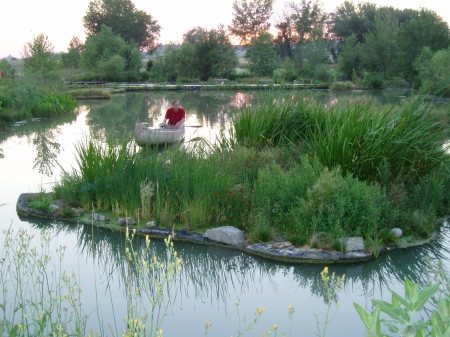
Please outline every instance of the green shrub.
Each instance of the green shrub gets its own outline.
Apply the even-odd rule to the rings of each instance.
[[[352,90],[354,85],[351,81],[346,81],[344,82],[332,82],[330,86],[330,90],[335,91],[339,91]]]
[[[44,193],[39,193],[37,197],[32,199],[28,200],[27,205],[29,208],[37,210],[47,211],[52,212],[52,211],[49,206],[54,203],[53,197],[51,195]]]
[[[363,77],[363,83],[364,87],[376,89],[381,89],[384,85],[384,80],[382,75],[377,73],[365,73]]]
[[[287,241],[298,247],[301,247],[305,245],[309,242],[309,237],[308,237],[304,235],[292,234],[287,237]]]
[[[267,220],[262,217],[261,217],[254,227],[253,227],[252,231],[250,235],[251,239],[256,242],[268,242],[273,239],[274,235],[274,232]]]
[[[30,109],[34,117],[44,117],[46,118],[60,115],[65,114],[74,110],[77,105],[75,98],[71,95],[65,94],[50,94],[41,99]]]
[[[309,187],[313,186],[317,178],[316,172],[306,156],[302,158],[301,163],[296,165],[290,170],[283,171],[279,164],[274,163],[263,168],[259,172],[257,181],[255,182],[254,193],[254,210],[262,215],[268,222],[272,226],[283,232],[288,232],[292,230],[295,218],[292,214],[292,209],[298,204],[298,199],[305,196]]]
[[[375,186],[370,186],[348,175],[344,178],[338,168],[331,171],[325,168],[313,186],[309,189],[305,197],[301,198],[298,207],[295,212],[296,216],[296,225],[299,233],[306,233],[325,232],[335,234],[335,236],[350,236],[355,235],[362,236],[368,231],[372,230],[384,222],[382,209],[389,206],[387,198],[383,192]]]

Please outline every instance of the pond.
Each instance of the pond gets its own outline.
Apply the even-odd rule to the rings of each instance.
[[[210,92],[146,92],[121,94],[108,101],[80,101],[77,114],[47,121],[37,121],[18,126],[0,134],[0,147],[4,156],[0,161],[0,209],[2,230],[23,228],[35,236],[32,242],[38,247],[40,230],[45,230],[51,238],[50,251],[53,259],[57,259],[57,246],[66,246],[61,268],[74,275],[82,288],[81,299],[84,314],[89,316],[87,327],[106,335],[118,335],[126,329],[126,296],[129,273],[126,262],[124,233],[48,220],[19,217],[14,208],[20,193],[46,191],[59,179],[62,169],[69,170],[76,166],[74,144],[91,136],[106,140],[132,132],[135,121],[144,121],[156,126],[173,99],[179,99],[187,112],[186,126],[200,126],[186,129],[186,140],[202,136],[213,143],[221,131],[229,128],[230,116],[239,108],[265,98],[269,94],[263,91],[245,92],[218,91]],[[325,292],[320,276],[323,266],[280,264],[224,248],[176,242],[174,247],[184,262],[183,270],[174,283],[174,292],[162,327],[164,336],[198,336],[205,333],[205,321],[213,323],[207,334],[214,336],[237,336],[244,326],[243,317],[247,314],[247,326],[253,319],[258,308],[267,308],[255,326],[255,335],[260,335],[274,324],[288,335],[291,328],[288,305],[295,308],[292,321],[292,336],[310,336],[317,333],[316,316],[322,328],[326,313]],[[437,238],[424,246],[392,251],[370,262],[328,267],[338,275],[346,274],[344,289],[339,295],[339,310],[327,329],[327,336],[364,336],[364,326],[353,306],[353,301],[371,311],[371,298],[390,300],[389,288],[402,294],[404,278],[408,278],[415,282],[426,283],[426,257],[433,260],[442,259],[447,268],[450,260],[448,224],[444,223],[437,234]],[[335,94],[325,90],[311,91],[289,91],[273,93],[274,99],[283,100],[303,99],[316,101],[322,104],[332,104],[341,99],[365,99],[373,96],[382,104],[396,104],[410,94],[406,91],[396,90],[372,92],[351,92]],[[151,240],[152,254],[163,257],[165,246],[162,240]],[[136,244],[142,244],[144,240],[140,237]],[[239,302],[239,317],[235,302]],[[0,238],[3,243],[5,235],[4,231]],[[251,331],[244,335],[253,335]]]

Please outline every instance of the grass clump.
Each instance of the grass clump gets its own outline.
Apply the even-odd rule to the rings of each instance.
[[[44,211],[53,212],[53,211],[50,207],[51,204],[54,204],[54,200],[52,194],[44,193],[45,192],[41,192],[34,198],[30,198],[27,202],[27,206],[32,209]]]

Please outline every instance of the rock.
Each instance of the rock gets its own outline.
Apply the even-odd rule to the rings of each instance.
[[[391,229],[391,231],[396,238],[398,238],[402,236],[402,234],[403,234],[401,229],[399,228],[395,228]]]
[[[292,247],[292,244],[289,242],[275,242],[277,243],[273,243],[270,247],[270,249],[281,249],[285,248]]]
[[[362,237],[350,237],[346,238],[340,238],[339,240],[341,243],[341,245],[345,245],[346,248],[343,250],[348,253],[349,252],[360,251],[364,250],[364,241]]]
[[[156,221],[150,221],[146,223],[146,226],[149,227],[155,227],[156,225]]]
[[[109,217],[104,216],[97,213],[95,213],[92,215],[92,219],[95,221],[105,222],[110,220]]]
[[[49,208],[52,212],[56,212],[59,208],[60,207],[55,204],[51,204],[50,203]]]
[[[131,226],[136,224],[136,221],[129,217],[124,217],[126,218],[119,218],[118,220],[118,224],[121,226]]]
[[[212,229],[208,229],[204,235],[206,237],[212,240],[223,243],[231,245],[239,245],[245,243],[244,234],[241,230],[231,226],[224,226],[220,227]]]
[[[84,215],[84,210],[81,208],[71,208],[72,214],[73,212],[74,217],[80,217]]]

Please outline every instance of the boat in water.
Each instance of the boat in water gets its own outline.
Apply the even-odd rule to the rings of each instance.
[[[185,133],[184,124],[181,128],[177,129],[172,126],[168,126],[156,128],[150,128],[143,123],[136,123],[135,128],[136,138],[135,136],[136,143],[140,146],[156,146],[176,143],[182,141],[184,138]]]

